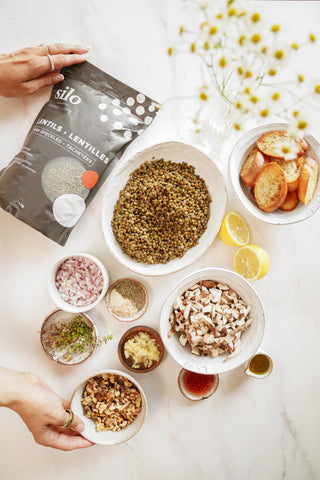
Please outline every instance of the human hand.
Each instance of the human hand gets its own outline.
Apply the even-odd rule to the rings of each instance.
[[[62,81],[64,76],[58,72],[62,67],[83,62],[87,60],[86,54],[89,50],[89,48],[77,45],[57,44],[44,45],[33,47],[24,48],[14,52],[0,55],[0,96],[9,97],[20,97],[29,95],[44,87],[53,85]]]
[[[66,401],[54,392],[50,388],[45,382],[36,375],[32,373],[23,373],[5,369],[0,369],[6,374],[6,385],[11,385],[6,388],[10,391],[8,403],[5,405],[17,412],[25,423],[32,434],[36,442],[42,445],[47,446],[66,451],[81,448],[85,448],[94,444],[79,435],[85,426],[82,421],[76,414],[69,428],[62,427],[69,420],[69,414],[64,410],[70,406],[70,402]]]

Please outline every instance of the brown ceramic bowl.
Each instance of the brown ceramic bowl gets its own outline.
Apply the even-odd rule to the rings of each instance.
[[[163,357],[164,351],[164,346],[161,339],[160,335],[153,328],[146,326],[135,326],[126,331],[121,338],[118,345],[118,355],[121,362],[124,367],[129,370],[133,372],[140,373],[144,373],[149,372],[155,369],[161,362]],[[155,339],[160,353],[160,356],[158,361],[152,363],[151,367],[146,367],[142,366],[138,368],[132,368],[132,361],[130,358],[126,359],[124,352],[124,346],[126,342],[136,336],[140,332],[144,332],[148,334],[151,338]]]
[[[92,355],[96,348],[96,342],[98,338],[98,330],[94,320],[85,313],[76,314],[57,309],[47,316],[42,325],[40,335],[40,340],[43,350],[50,359],[62,365],[78,365],[84,362]],[[63,350],[52,348],[50,338],[52,329],[61,325],[70,322],[77,317],[80,317],[80,320],[86,324],[92,331],[92,337],[95,344],[94,346],[72,356],[68,355],[68,346]]]

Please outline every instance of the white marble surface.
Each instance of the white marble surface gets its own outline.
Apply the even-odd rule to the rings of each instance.
[[[112,447],[95,446],[89,449],[65,453],[37,445],[19,417],[8,409],[0,409],[0,480],[39,480],[104,478],[138,480],[151,479],[199,479],[265,480],[274,479],[307,480],[320,478],[319,432],[320,428],[318,370],[320,366],[318,340],[320,336],[319,295],[319,212],[304,223],[283,227],[267,225],[248,216],[236,202],[229,189],[228,209],[235,209],[245,217],[252,234],[252,242],[264,247],[272,257],[269,275],[253,284],[264,302],[267,318],[263,347],[274,359],[274,372],[265,380],[249,379],[240,368],[220,376],[220,388],[210,399],[197,403],[187,402],[176,387],[179,367],[167,353],[159,369],[143,376],[136,374],[147,395],[149,410],[145,424],[140,432],[126,444]],[[24,46],[59,41],[92,45],[91,61],[102,69],[160,101],[176,95],[185,81],[175,61],[168,58],[166,51],[182,21],[181,2],[177,0],[72,0],[36,0],[29,2],[0,0],[0,48],[4,53]],[[117,356],[117,342],[127,326],[112,319],[101,303],[92,313],[102,333],[114,334],[114,341],[99,350],[85,365],[68,368],[59,367],[49,360],[41,350],[38,331],[43,319],[54,307],[46,291],[45,280],[51,265],[65,253],[84,250],[99,255],[108,266],[112,280],[131,273],[113,259],[104,242],[100,222],[100,207],[103,196],[103,187],[75,229],[65,247],[60,247],[6,213],[0,210],[0,243],[1,313],[0,364],[17,369],[34,371],[44,378],[56,391],[68,399],[84,377],[103,368],[122,368]],[[40,108],[49,95],[48,90],[26,99],[0,99],[0,168],[5,166],[21,147],[26,134]],[[170,289],[187,274],[200,267],[209,266],[231,268],[234,249],[216,239],[202,258],[184,270],[164,278],[143,278],[150,291],[151,305],[142,322],[157,328],[160,308]],[[258,2],[292,30],[306,28],[318,32],[320,2],[273,2]],[[146,133],[129,147],[126,156],[160,141],[182,140],[183,115],[177,123],[176,110],[172,102],[162,112]],[[311,74],[320,77],[318,57]],[[319,131],[313,133],[320,140]]]

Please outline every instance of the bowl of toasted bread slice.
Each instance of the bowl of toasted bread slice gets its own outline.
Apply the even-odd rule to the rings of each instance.
[[[234,194],[250,214],[266,222],[274,224],[291,224],[307,219],[317,211],[320,206],[320,183],[319,178],[320,144],[312,135],[305,133],[301,136],[296,136],[290,133],[289,125],[285,123],[270,123],[253,129],[244,134],[236,144],[231,154],[229,165],[229,175]]]

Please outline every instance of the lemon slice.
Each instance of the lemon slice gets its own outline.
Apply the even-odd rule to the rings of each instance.
[[[238,214],[234,212],[228,212],[225,216],[222,222],[218,235],[221,241],[230,246],[241,246],[246,245],[249,241],[249,230],[245,222],[242,217]]]
[[[242,276],[249,281],[257,280],[261,278],[268,273],[270,266],[270,258],[268,254],[265,250],[260,247],[256,245],[247,245],[240,248],[235,252],[233,259],[233,267],[234,271]]]

